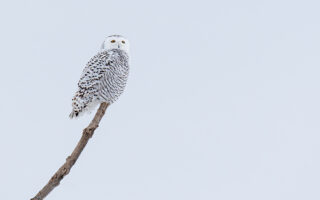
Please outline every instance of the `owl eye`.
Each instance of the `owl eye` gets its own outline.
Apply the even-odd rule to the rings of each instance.
[[[116,41],[115,40],[111,40],[111,43],[115,43]]]
[[[125,41],[123,39],[122,43],[125,44]]]

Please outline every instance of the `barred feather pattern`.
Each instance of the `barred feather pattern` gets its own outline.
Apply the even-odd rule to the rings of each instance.
[[[111,104],[116,101],[123,92],[128,78],[129,70],[129,58],[128,54],[124,51],[120,49],[110,49],[101,52],[94,56],[87,64],[84,70],[78,83],[78,90],[72,100],[72,105],[73,109],[70,115],[69,114],[70,118],[74,118],[87,111],[89,112],[99,104],[105,102]]]

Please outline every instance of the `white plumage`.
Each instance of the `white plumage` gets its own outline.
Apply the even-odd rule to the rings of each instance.
[[[117,100],[119,96],[123,93],[127,81],[129,70],[129,41],[120,35],[113,35],[106,38],[101,47],[101,51],[88,62],[84,70],[78,83],[78,89],[72,101],[72,105],[73,109],[70,115],[70,119],[78,116],[86,111],[90,111],[102,102],[106,102],[110,104]]]

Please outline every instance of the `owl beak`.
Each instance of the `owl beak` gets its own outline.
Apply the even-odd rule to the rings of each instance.
[[[118,44],[118,48],[120,48],[120,44]]]

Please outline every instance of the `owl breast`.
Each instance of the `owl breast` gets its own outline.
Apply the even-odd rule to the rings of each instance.
[[[129,69],[128,56],[125,52],[118,50],[115,49],[106,63],[107,67],[101,80],[99,86],[99,93],[98,98],[100,101],[104,101],[110,103],[110,104],[116,101],[123,92],[125,88],[127,81],[129,73]]]

